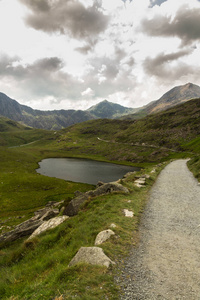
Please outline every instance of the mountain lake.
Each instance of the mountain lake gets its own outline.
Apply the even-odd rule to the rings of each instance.
[[[126,173],[140,170],[140,168],[130,166],[120,165],[104,162],[95,161],[87,159],[67,158],[50,158],[42,160],[39,164],[39,168],[36,170],[39,174],[51,177],[55,177],[61,179],[69,181],[85,183],[97,185],[98,181],[102,181],[106,183],[109,182],[115,181],[122,178]]]

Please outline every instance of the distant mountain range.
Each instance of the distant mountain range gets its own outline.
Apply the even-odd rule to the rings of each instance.
[[[135,112],[137,110],[132,108],[127,108],[117,104],[106,101],[106,100],[84,111],[80,110],[61,110],[45,111],[35,110],[27,106],[19,104],[17,101],[10,98],[6,95],[0,92],[0,116],[6,117],[12,120],[20,123],[24,125],[40,129],[57,130],[79,123],[89,120],[101,118],[114,118]]]
[[[187,84],[175,87],[170,90],[166,93],[159,99],[151,102],[145,106],[139,109],[139,111],[134,114],[133,114],[128,118],[137,119],[143,117],[150,114],[159,112],[168,109],[172,107],[188,101],[192,99],[195,99],[200,97],[200,87],[197,85],[191,83],[187,83]]]
[[[80,110],[61,110],[45,111],[35,110],[27,106],[19,104],[17,101],[10,98],[4,94],[0,92],[0,116],[6,117],[25,125],[36,128],[52,130],[57,130],[79,123],[89,120],[103,118],[107,118],[112,119],[121,117],[131,119],[136,119],[146,115],[161,111],[195,98],[200,98],[200,87],[189,82],[188,84],[176,87],[172,89],[162,96],[159,100],[151,102],[146,106],[139,108],[128,108],[105,100],[96,105],[91,107],[87,110],[84,111]]]

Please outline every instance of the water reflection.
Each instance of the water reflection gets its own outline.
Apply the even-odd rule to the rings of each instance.
[[[51,177],[54,177],[71,181],[92,184],[97,184],[98,181],[108,182],[115,181],[123,177],[124,174],[131,171],[136,171],[140,168],[121,165],[111,164],[112,163],[100,162],[86,159],[66,158],[48,158],[50,159],[45,159],[40,162],[39,165],[40,166],[37,170],[38,173]]]

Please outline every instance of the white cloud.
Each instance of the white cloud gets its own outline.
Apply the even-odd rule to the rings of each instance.
[[[86,96],[90,97],[94,96],[94,92],[89,86],[86,90],[81,93],[82,96]]]
[[[0,0],[0,32],[1,42],[0,65],[0,91],[6,93],[17,100],[36,108],[53,109],[84,107],[88,108],[99,101],[106,99],[126,106],[137,107],[156,99],[173,86],[190,82],[200,84],[198,73],[200,68],[199,63],[200,34],[199,30],[200,2],[196,0],[126,0],[117,0],[113,1],[103,0],[36,0]],[[77,14],[83,18],[77,21]]]

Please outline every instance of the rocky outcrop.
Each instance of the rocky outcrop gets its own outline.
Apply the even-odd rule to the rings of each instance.
[[[64,210],[64,215],[73,216],[77,214],[81,205],[90,197],[87,195],[86,194],[88,193],[84,194],[83,194],[71,200],[69,204],[68,204]]]
[[[70,217],[67,216],[58,216],[60,217],[56,217],[42,223],[32,234],[28,239],[29,240],[38,235],[39,235],[44,232],[50,229],[51,229],[55,228],[61,224],[67,219]]]
[[[81,247],[77,253],[74,257],[69,264],[70,267],[79,263],[84,263],[94,265],[98,265],[105,266],[108,268],[110,265],[115,264],[110,258],[106,256],[101,248],[97,247]]]
[[[22,237],[24,237],[32,234],[39,226],[43,224],[43,222],[49,220],[49,219],[58,215],[59,211],[59,210],[52,209],[48,209],[44,208],[45,209],[40,210],[35,213],[35,216],[28,220],[16,226],[12,231],[4,233],[5,234],[0,235],[0,243],[9,242],[15,241],[16,240]]]
[[[116,192],[129,193],[129,190],[125,187],[118,183],[108,183],[102,184],[102,183],[97,185],[99,186],[94,190],[81,194],[77,197],[71,200],[67,207],[65,208],[64,213],[64,214],[69,216],[73,216],[77,214],[79,210],[81,205],[87,200],[94,197],[103,195],[104,194],[108,194]]]
[[[54,209],[44,208],[42,209],[37,211],[33,214],[39,219],[42,219],[42,221],[45,221],[50,219],[54,217],[59,214],[59,210],[58,209]]]
[[[115,234],[112,230],[108,229],[108,230],[101,231],[97,236],[95,240],[95,245],[99,245],[103,243],[109,239],[112,235],[116,235]]]
[[[18,225],[11,231],[4,233],[0,236],[0,244],[14,241],[22,237],[26,236],[31,235],[30,239],[31,238],[49,229],[56,227],[70,216],[73,216],[77,214],[79,210],[81,205],[87,200],[91,198],[105,194],[115,193],[113,192],[129,193],[129,190],[127,188],[116,182],[111,183],[107,183],[99,182],[96,189],[89,191],[85,193],[78,192],[76,193],[77,197],[70,201],[70,203],[64,209],[63,213],[63,217],[54,218],[60,213],[58,207],[62,206],[64,201],[58,202],[51,201],[43,208],[39,210],[34,213],[34,217]]]

